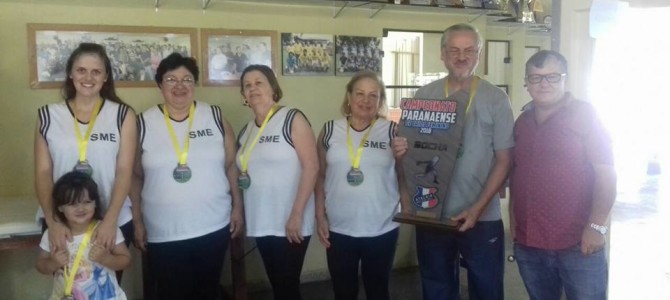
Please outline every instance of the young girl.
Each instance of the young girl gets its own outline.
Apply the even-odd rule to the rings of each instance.
[[[67,243],[66,248],[62,249],[49,244],[48,230],[44,232],[40,245],[41,250],[36,266],[37,270],[45,275],[54,275],[54,285],[49,299],[53,300],[72,299],[107,299],[126,300],[126,296],[119,286],[113,271],[123,269],[129,265],[131,259],[129,251],[124,242],[123,236],[117,227],[116,242],[110,250],[94,243],[90,237],[101,219],[101,209],[100,198],[97,185],[89,175],[81,172],[74,171],[65,174],[56,182],[53,188],[53,211],[57,218],[63,221],[73,235],[73,241]]]

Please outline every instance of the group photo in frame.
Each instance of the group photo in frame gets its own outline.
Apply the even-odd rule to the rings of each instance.
[[[336,75],[350,76],[361,70],[369,70],[381,74],[383,54],[382,48],[381,38],[375,37],[347,36],[340,35],[335,36],[336,54]]]
[[[333,35],[323,34],[287,33],[281,33],[282,57],[282,74],[286,76],[303,76],[326,75],[334,75],[334,50]]]
[[[213,29],[201,29],[201,48],[203,59],[202,67],[204,78],[203,83],[207,86],[215,86],[219,85],[230,86],[238,86],[240,83],[240,76],[243,70],[249,65],[257,64],[266,65],[270,67],[274,70],[276,66],[275,60],[277,31],[241,30]]]
[[[154,76],[159,63],[165,57],[174,52],[187,56],[194,56],[196,48],[197,29],[190,28],[128,26],[89,25],[71,24],[44,24],[28,23],[28,37],[30,56],[30,88],[59,88],[66,77],[66,66],[67,60],[74,49],[82,42],[96,43],[104,46],[112,64],[111,73],[117,87],[155,87]]]

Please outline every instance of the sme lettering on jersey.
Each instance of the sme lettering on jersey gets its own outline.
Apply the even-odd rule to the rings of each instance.
[[[209,137],[214,136],[213,131],[212,129],[208,128],[206,129],[191,131],[190,130],[189,136],[192,140],[193,139],[200,137]]]
[[[258,143],[279,143],[280,141],[280,136],[278,135],[271,135],[267,136],[261,136],[259,139]]]
[[[118,141],[117,134],[115,133],[92,133],[89,139],[91,142],[98,141],[103,141],[116,142]]]
[[[388,142],[384,141],[374,141],[366,140],[364,144],[365,149],[366,148],[379,149],[385,150],[388,149]]]

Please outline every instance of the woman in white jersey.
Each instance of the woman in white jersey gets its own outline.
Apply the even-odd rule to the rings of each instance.
[[[264,65],[249,65],[241,75],[241,93],[245,102],[252,110],[254,117],[242,130],[238,138],[239,150],[237,156],[237,164],[240,171],[238,186],[243,189],[244,194],[247,236],[254,237],[265,266],[266,273],[273,288],[274,298],[278,300],[285,299],[300,300],[300,274],[309,240],[314,228],[314,209],[313,192],[318,170],[318,161],[314,135],[306,118],[298,109],[292,109],[278,105],[278,101],[282,98],[282,91],[272,70]]]
[[[137,134],[135,113],[131,108],[122,102],[115,92],[110,59],[107,55],[103,46],[91,43],[82,43],[71,54],[66,64],[67,76],[61,91],[64,101],[40,107],[35,138],[35,165],[36,193],[41,209],[38,213],[38,218],[43,218],[43,228],[49,227],[49,244],[56,249],[65,249],[67,241],[72,242],[72,233],[55,214],[52,208],[52,193],[54,180],[73,170],[89,174],[100,188],[103,218],[93,234],[94,242],[110,249],[115,246],[117,229],[120,227],[127,244],[132,240],[133,230],[132,215],[128,196],[136,148]]]
[[[316,210],[317,230],[320,242],[327,248],[327,260],[336,300],[358,299],[358,271],[360,266],[367,299],[390,300],[388,287],[394,256],[399,224],[392,221],[393,216],[399,211],[400,190],[404,188],[402,172],[396,172],[396,164],[390,144],[395,135],[397,123],[385,119],[386,103],[384,85],[378,75],[370,71],[362,71],[355,74],[348,83],[341,110],[345,118],[327,121],[317,140],[320,165],[316,188]]]
[[[219,107],[195,100],[195,86],[200,76],[196,60],[173,52],[160,62],[155,78],[162,95],[164,102],[150,108],[138,116],[139,142],[140,153],[136,165],[131,195],[135,220],[135,242],[147,255],[147,264],[151,282],[145,282],[150,288],[157,287],[157,299],[221,299],[220,281],[225,255],[231,236],[235,237],[241,233],[243,228],[243,212],[240,191],[235,187],[237,175],[234,159],[236,148],[234,134],[228,122],[223,118]]]

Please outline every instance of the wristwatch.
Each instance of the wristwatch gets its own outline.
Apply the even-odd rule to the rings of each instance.
[[[599,225],[591,222],[590,227],[599,233],[603,235],[607,234],[608,228],[608,227],[604,225]]]

